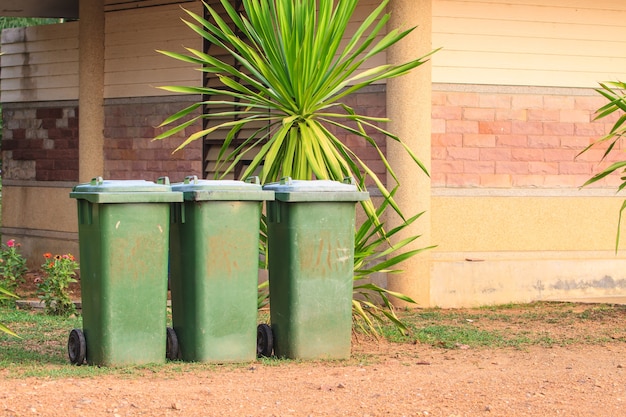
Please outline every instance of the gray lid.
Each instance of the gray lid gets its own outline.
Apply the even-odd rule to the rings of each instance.
[[[126,203],[149,202],[169,202],[182,201],[182,194],[177,192],[172,192],[168,177],[160,177],[157,182],[142,180],[105,180],[101,177],[97,177],[92,179],[89,183],[85,183],[75,186],[70,194],[70,198],[85,199],[93,203]]]
[[[259,177],[250,177],[246,181],[230,180],[212,180],[198,179],[197,176],[189,176],[181,183],[172,184],[172,190],[182,192],[185,200],[192,201],[218,200],[229,201],[252,201],[274,200],[274,193],[270,191],[264,191],[259,181]]]
[[[285,177],[279,182],[266,184],[263,188],[265,190],[271,190],[275,192],[275,199],[282,201],[350,201],[355,202],[369,199],[369,193],[360,191],[354,183],[353,178],[346,178],[343,182],[328,180],[294,180],[289,177]]]

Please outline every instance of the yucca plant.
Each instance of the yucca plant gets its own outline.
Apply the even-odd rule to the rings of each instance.
[[[596,89],[597,92],[608,100],[608,103],[598,109],[594,120],[598,120],[614,114],[618,115],[617,119],[609,132],[604,136],[596,140],[579,153],[579,155],[585,152],[591,148],[600,144],[607,143],[608,145],[602,157],[602,161],[613,151],[619,140],[626,136],[626,83],[617,81],[613,82],[600,83],[600,88]],[[623,190],[626,186],[626,159],[612,164],[595,175],[583,184],[583,187],[594,183],[615,172],[621,173],[621,178],[622,182],[618,187],[618,192]],[[619,246],[621,222],[623,213],[626,208],[626,199],[623,203],[619,212],[616,241],[616,252]]]
[[[0,300],[12,298],[19,298],[14,294],[2,287],[0,287]],[[0,332],[6,333],[16,337],[18,337],[17,335],[2,323],[0,323]]]
[[[405,222],[394,228],[385,230],[383,224],[378,224],[369,218],[362,223],[355,234],[355,249],[354,282],[353,315],[355,323],[363,332],[377,334],[377,324],[384,323],[384,318],[393,322],[402,333],[408,333],[408,329],[397,316],[390,300],[390,296],[394,297],[409,303],[415,303],[411,298],[403,294],[391,291],[367,280],[374,274],[392,274],[402,272],[396,267],[407,259],[423,251],[434,247],[429,247],[405,251],[406,247],[420,236],[412,236],[399,241],[393,244],[389,244],[389,239],[421,217],[423,212],[408,218]],[[376,215],[381,218],[389,206],[389,200],[384,200],[377,209]],[[394,195],[398,187],[396,186],[389,194]]]
[[[385,207],[390,207],[405,220],[390,191],[399,184],[392,168],[370,132],[376,132],[401,143],[418,168],[428,175],[427,170],[408,146],[399,138],[381,126],[388,119],[358,114],[343,101],[349,95],[382,80],[400,76],[425,63],[430,54],[399,65],[388,64],[360,70],[368,61],[408,35],[414,28],[401,31],[393,29],[381,34],[390,16],[384,12],[389,0],[383,0],[350,37],[347,30],[359,0],[242,0],[244,12],[240,14],[227,0],[220,0],[231,24],[215,9],[205,3],[210,20],[186,10],[191,19],[185,23],[212,45],[227,52],[237,65],[232,65],[205,52],[189,48],[187,54],[159,51],[167,56],[199,66],[219,79],[222,87],[169,86],[160,88],[176,93],[201,95],[210,99],[195,103],[166,119],[160,127],[173,126],[154,139],[167,138],[204,119],[208,119],[208,126],[186,138],[176,150],[217,130],[228,130],[218,156],[218,179],[232,172],[242,159],[251,159],[251,163],[242,174],[243,178],[258,172],[262,183],[277,181],[287,176],[297,179],[328,179],[341,181],[346,177],[353,177],[361,190],[369,183],[376,186],[382,195]],[[396,184],[386,185],[366,163],[337,137],[334,131],[343,131],[360,138],[375,149]],[[388,243],[389,234],[384,228],[380,219],[381,211],[369,200],[361,203],[374,233],[367,233],[368,238],[378,239],[378,246]],[[242,130],[260,124],[264,125],[237,143],[235,139]],[[358,252],[372,247],[357,245],[356,262],[362,262],[365,255]],[[405,246],[396,246],[384,252],[384,257]],[[208,112],[197,114],[202,106],[209,108]],[[357,309],[357,314],[364,318],[363,309]],[[230,106],[232,110],[223,111],[224,106]]]

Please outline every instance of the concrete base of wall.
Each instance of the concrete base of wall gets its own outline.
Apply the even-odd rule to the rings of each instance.
[[[2,241],[5,242],[10,239],[15,239],[20,245],[20,253],[26,258],[28,267],[36,269],[44,262],[43,253],[62,254],[71,253],[78,256],[78,228],[76,202],[70,198],[69,194],[74,183],[6,180],[3,184],[2,195]]]
[[[524,303],[536,301],[557,301],[613,298],[626,296],[626,259],[618,259],[613,252],[568,252],[535,252],[513,253],[492,252],[434,253],[431,287],[431,306],[446,308],[471,307],[511,303]]]
[[[21,245],[20,252],[27,261],[27,267],[30,269],[39,269],[44,262],[43,254],[47,252],[54,254],[66,254],[70,253],[78,258],[79,250],[77,233],[71,233],[25,229],[20,229],[8,228],[2,227],[2,241],[5,242],[10,239],[14,239]]]

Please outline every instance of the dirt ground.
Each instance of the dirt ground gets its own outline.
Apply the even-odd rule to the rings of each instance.
[[[348,416],[374,417],[379,416],[624,416],[626,398],[625,345],[558,348],[534,348],[527,350],[444,350],[421,345],[401,345],[358,343],[354,347],[355,357],[367,352],[368,358],[365,363],[288,363],[276,365],[253,364],[238,368],[226,367],[163,378],[159,373],[129,378],[108,376],[79,379],[0,379],[0,416]]]
[[[361,338],[353,340],[353,351],[351,360],[327,362],[265,361],[236,366],[224,365],[190,372],[182,364],[178,371],[161,372],[147,369],[140,374],[78,378],[34,378],[10,379],[0,369],[0,416],[291,416],[353,416],[364,417],[387,416],[618,416],[626,413],[626,325],[619,325],[613,341],[602,344],[574,343],[565,347],[491,348],[459,346],[449,349],[421,343],[392,343]],[[546,322],[545,332],[572,332],[582,336],[593,325],[603,326],[597,322],[567,326],[554,326]],[[611,331],[617,330],[613,321]],[[487,323],[490,328],[499,324]],[[501,325],[516,326],[510,322]]]

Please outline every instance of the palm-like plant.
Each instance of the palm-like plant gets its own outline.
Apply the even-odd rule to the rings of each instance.
[[[0,288],[0,300],[10,298],[18,298],[16,295],[1,287]],[[1,322],[0,325],[0,332],[9,334],[13,336],[20,337],[3,324]]]
[[[598,109],[594,120],[598,120],[614,114],[619,115],[611,129],[606,135],[598,139],[581,151],[579,155],[593,147],[603,143],[609,143],[603,155],[602,161],[614,150],[616,145],[620,139],[626,136],[626,83],[617,81],[613,82],[600,83],[600,88],[596,89],[597,92],[608,100],[608,103]],[[626,188],[626,161],[622,160],[612,164],[595,175],[583,184],[583,187],[594,183],[615,172],[620,172],[622,181],[618,188],[618,192]],[[616,251],[619,245],[621,221],[624,210],[626,210],[626,201],[624,201],[620,210],[617,230],[616,243]]]
[[[243,69],[237,68],[201,51],[187,47],[188,55],[162,51],[165,55],[202,66],[202,70],[216,75],[223,84],[222,88],[168,86],[162,88],[171,92],[215,96],[228,96],[230,100],[210,100],[197,103],[167,118],[161,126],[177,122],[196,111],[202,105],[218,107],[230,104],[235,109],[227,112],[211,112],[196,116],[159,135],[156,139],[162,139],[177,133],[201,119],[218,119],[230,116],[232,120],[218,123],[191,135],[179,146],[178,150],[214,131],[228,127],[230,131],[223,144],[219,157],[223,174],[232,171],[235,165],[258,145],[262,147],[242,176],[247,177],[260,167],[262,184],[288,176],[297,179],[332,179],[340,181],[350,175],[360,183],[368,175],[396,211],[400,212],[388,190],[373,170],[331,132],[330,127],[338,128],[362,138],[377,150],[387,170],[393,175],[393,169],[367,130],[376,131],[403,144],[399,138],[378,125],[388,119],[359,115],[350,107],[341,102],[346,96],[378,81],[403,75],[426,61],[425,56],[401,65],[383,65],[361,72],[357,72],[366,62],[406,36],[412,29],[404,31],[392,30],[383,37],[378,37],[389,18],[388,14],[381,15],[389,0],[383,1],[361,25],[346,45],[342,47],[341,42],[359,0],[319,0],[260,0],[244,0],[245,17],[240,15],[227,0],[220,0],[225,10],[243,36],[237,35],[216,10],[204,3],[215,23],[211,23],[195,13],[187,11],[196,23],[185,21],[189,27],[213,44],[228,51]],[[267,121],[267,125],[248,137],[232,152],[228,150],[237,132],[247,124]],[[418,167],[427,173],[426,169],[410,149],[404,146]],[[371,202],[366,209],[371,218],[376,217]]]
[[[206,19],[190,11],[186,11],[191,18],[186,24],[211,44],[224,51],[235,61],[233,65],[201,51],[189,48],[187,54],[159,51],[167,56],[201,66],[202,70],[215,75],[221,83],[220,88],[171,86],[161,88],[175,93],[194,94],[215,98],[198,102],[167,118],[161,126],[173,126],[155,138],[160,139],[172,136],[203,119],[215,122],[186,138],[176,150],[217,130],[228,130],[218,156],[218,178],[232,172],[242,159],[252,160],[241,177],[258,172],[263,184],[288,176],[297,179],[328,179],[340,181],[347,177],[354,177],[360,189],[364,189],[368,183],[376,186],[383,197],[385,207],[391,207],[405,220],[390,191],[399,184],[392,168],[370,132],[374,132],[401,143],[418,168],[428,175],[426,168],[402,140],[381,126],[387,119],[358,114],[342,101],[349,95],[382,80],[400,76],[425,63],[430,54],[400,65],[386,64],[363,70],[364,64],[409,34],[413,28],[402,31],[394,29],[382,34],[390,15],[383,12],[389,0],[383,0],[350,37],[346,31],[359,0],[243,0],[244,13],[240,15],[228,0],[220,0],[231,24],[217,11],[205,3],[210,19]],[[369,201],[362,202],[371,230],[357,234],[356,270],[361,269],[365,255],[357,252],[388,243],[389,235],[382,226],[379,210]],[[334,131],[343,131],[360,138],[376,150],[387,171],[395,180],[397,184],[386,185],[367,164],[335,135]],[[235,140],[239,131],[263,124],[236,145]],[[366,245],[364,237],[378,243],[374,246]],[[210,111],[197,114],[201,106],[206,106]],[[359,291],[371,290],[376,288],[361,287]],[[224,106],[229,106],[231,110],[223,111]],[[405,226],[415,219],[406,220]],[[393,249],[404,247],[408,242]]]

